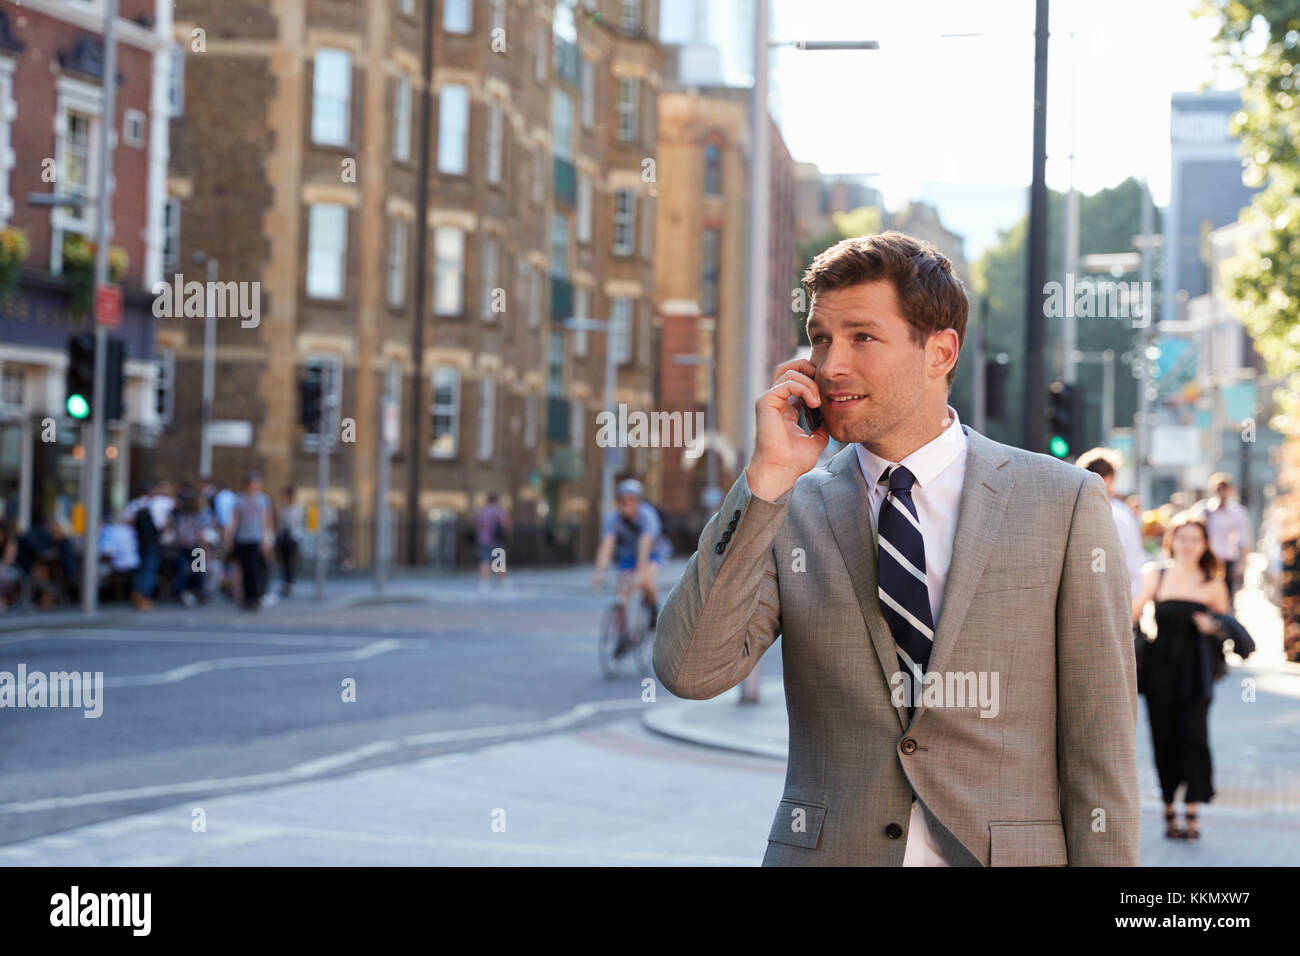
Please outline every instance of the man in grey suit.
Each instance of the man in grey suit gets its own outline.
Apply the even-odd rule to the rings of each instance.
[[[763,865],[1137,865],[1140,815],[1135,743],[1138,716],[1128,574],[1102,481],[1089,471],[990,440],[960,423],[947,400],[965,330],[968,300],[948,261],[930,244],[895,232],[841,241],[818,256],[802,278],[812,298],[807,326],[812,358],[784,363],[757,404],[754,455],[699,538],[699,548],[662,608],[654,652],[655,671],[665,687],[682,698],[709,699],[742,682],[779,635],[784,637],[782,656],[790,736],[785,790],[772,824]],[[799,426],[799,401],[821,412],[822,424],[811,435]],[[831,436],[847,445],[823,468],[816,465]]]

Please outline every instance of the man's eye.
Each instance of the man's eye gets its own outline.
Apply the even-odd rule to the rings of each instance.
[[[867,333],[860,333],[856,336],[858,340],[865,340],[867,339],[874,340],[874,337]]]

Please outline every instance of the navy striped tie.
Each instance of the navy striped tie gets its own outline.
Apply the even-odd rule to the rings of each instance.
[[[922,677],[927,668],[934,637],[932,616],[926,579],[924,545],[917,511],[910,492],[916,479],[907,468],[901,466],[887,468],[880,481],[888,481],[889,490],[881,506],[878,518],[878,596],[883,614],[895,639],[908,705],[909,720],[914,714],[914,702],[919,701]]]

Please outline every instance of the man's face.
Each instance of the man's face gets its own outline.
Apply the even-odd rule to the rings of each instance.
[[[636,515],[640,501],[639,496],[628,494],[618,496],[618,506],[620,511],[625,517],[634,518]]]
[[[922,412],[926,389],[936,385],[927,375],[928,349],[912,340],[911,326],[901,313],[893,283],[884,279],[819,293],[807,324],[812,350],[810,360],[817,369],[816,379],[823,401],[821,410],[831,436],[842,443],[878,441],[908,427]],[[946,390],[946,383],[940,375],[937,386]]]
[[[1222,482],[1217,488],[1217,493],[1220,501],[1224,503],[1228,501],[1231,491],[1231,485]]]

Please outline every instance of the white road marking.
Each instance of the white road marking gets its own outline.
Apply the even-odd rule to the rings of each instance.
[[[437,743],[485,739],[523,733],[556,731],[602,711],[646,707],[635,694],[629,698],[581,704],[562,714],[539,720],[476,728],[411,735],[395,740],[376,741],[362,746],[311,760],[283,770],[233,777],[219,777],[89,793],[65,797],[53,797],[0,805],[0,813],[28,813],[141,799],[244,787],[260,787],[299,782],[404,746],[419,746]]]
[[[386,638],[352,650],[311,653],[219,658],[196,661],[157,674],[131,675],[106,678],[103,685],[108,688],[119,687],[152,686],[179,682],[199,675],[221,670],[307,664],[351,662],[366,659],[402,647],[401,641]]]

